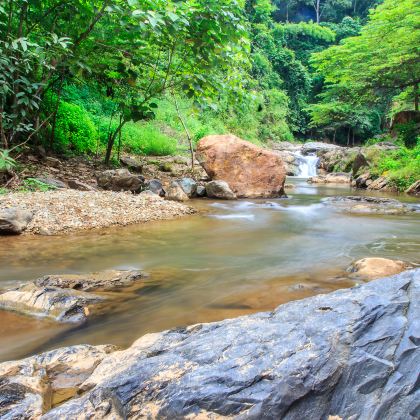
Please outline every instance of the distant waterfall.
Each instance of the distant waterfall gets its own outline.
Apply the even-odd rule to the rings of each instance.
[[[298,169],[299,171],[297,175],[298,177],[307,178],[318,175],[317,174],[317,167],[319,160],[319,158],[314,154],[305,156],[300,153],[297,154],[297,159],[299,164]]]

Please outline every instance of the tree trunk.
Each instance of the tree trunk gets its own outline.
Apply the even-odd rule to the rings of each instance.
[[[415,111],[419,111],[419,87],[418,83],[415,83],[413,89],[414,87],[414,99]]]
[[[316,0],[315,7],[316,17],[316,21],[318,25],[320,22],[320,0]]]
[[[50,136],[49,147],[51,151],[53,146],[55,135],[57,117],[58,112],[60,103],[62,90],[64,79],[64,74],[62,73],[61,72],[60,79],[58,90],[57,99],[53,115],[51,132]]]
[[[112,135],[110,134],[108,141],[105,159],[105,165],[109,165],[114,144],[116,139],[123,127],[126,122],[124,119],[121,119],[119,125]]]
[[[353,128],[352,133],[352,145],[354,148],[355,142],[355,133]]]
[[[349,126],[347,134],[347,146],[351,145],[350,144],[350,135],[351,129]]]
[[[336,129],[334,129],[333,140],[333,144],[336,144]]]

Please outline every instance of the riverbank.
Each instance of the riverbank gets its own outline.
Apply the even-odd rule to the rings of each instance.
[[[134,195],[130,193],[106,191],[81,191],[65,189],[56,191],[9,193],[0,196],[0,210],[17,209],[21,211],[28,212],[32,215],[22,233],[27,234],[35,234],[50,235],[85,230],[96,229],[113,226],[124,226],[158,220],[167,220],[195,213],[194,209],[183,204],[171,201],[166,201],[154,194],[146,194]]]

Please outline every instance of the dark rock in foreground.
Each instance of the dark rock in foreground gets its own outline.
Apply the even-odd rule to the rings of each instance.
[[[273,311],[210,324],[201,324],[182,329],[147,335],[138,340],[127,350],[114,352],[104,357],[95,370],[76,390],[82,396],[70,400],[46,413],[43,419],[94,419],[157,418],[162,419],[231,417],[241,419],[327,419],[330,415],[346,419],[415,419],[420,415],[418,378],[420,331],[420,268],[356,287],[285,304]],[[21,413],[22,402],[40,394],[27,378],[35,375],[33,370],[13,374],[9,363],[0,365],[0,373],[7,365],[9,374],[0,379],[3,383],[24,385],[15,401],[7,398],[1,407],[2,415],[13,418]],[[62,354],[62,366],[69,365]],[[38,358],[52,357],[50,352]],[[32,417],[27,409],[25,415]]]

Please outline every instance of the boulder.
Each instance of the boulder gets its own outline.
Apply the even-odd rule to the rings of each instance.
[[[147,277],[146,273],[136,270],[109,270],[105,271],[87,274],[74,274],[52,275],[44,276],[34,281],[34,284],[38,287],[56,287],[66,289],[70,289],[79,290],[87,292],[92,291],[111,291],[133,285],[134,283]]]
[[[303,155],[307,155],[315,153],[317,154],[321,152],[326,152],[339,149],[342,147],[333,144],[321,142],[307,142],[303,144],[302,149],[302,153]]]
[[[363,168],[367,168],[369,167],[369,163],[366,158],[363,154],[359,152],[356,156],[353,162],[352,167],[352,172],[353,176],[354,176],[359,173],[359,171]]]
[[[418,180],[409,187],[405,192],[408,194],[412,195],[416,195],[416,196],[420,195],[420,180]]]
[[[378,197],[358,196],[348,196],[346,197],[340,196],[330,197],[322,199],[322,203],[340,210],[351,213],[370,214],[368,213],[379,214],[399,215],[406,214],[416,211],[415,207],[402,203],[398,200]]]
[[[49,286],[43,287],[39,287],[34,283],[29,283],[14,290],[10,290],[0,295],[0,308],[34,316],[47,317],[55,320],[59,322],[74,323],[80,323],[86,321],[89,314],[89,310],[88,306],[99,302],[104,299],[96,295],[79,291]]]
[[[190,178],[182,178],[176,181],[180,185],[182,189],[189,198],[196,196],[197,190],[197,183],[194,179]]]
[[[206,193],[209,198],[211,198],[233,200],[237,198],[235,194],[231,189],[228,183],[224,181],[211,181],[206,184]]]
[[[173,181],[167,190],[166,197],[167,200],[183,202],[189,200],[188,196],[181,187],[178,182],[174,181]]]
[[[96,189],[90,185],[87,184],[80,181],[76,179],[71,179],[67,181],[67,183],[69,188],[81,191],[95,191]]]
[[[198,185],[197,188],[196,193],[197,197],[205,197],[206,195],[206,187],[201,185]]]
[[[349,184],[351,180],[351,175],[352,174],[336,172],[338,173],[332,173],[325,175],[320,175],[313,177],[308,178],[307,182],[310,183],[319,183],[324,184],[328,183],[343,184]]]
[[[116,346],[100,346],[80,345],[50,351],[45,353],[18,361],[7,362],[0,364],[0,417],[4,419],[38,419],[47,411],[58,404],[76,395],[81,384],[88,378],[103,359],[112,352],[116,350]]]
[[[285,167],[286,175],[291,176],[298,176],[300,171],[299,168],[300,162],[304,159],[303,156],[298,155],[298,154],[291,151],[276,151],[276,152],[281,158]]]
[[[284,185],[286,174],[284,163],[279,154],[271,150],[267,150],[231,135],[216,135],[206,137],[200,140],[197,147],[197,157],[207,173],[212,180],[222,180],[227,182],[232,190],[238,198],[247,197],[251,198],[266,197],[276,197],[284,195]]]
[[[14,235],[21,234],[27,227],[33,218],[33,213],[30,211],[17,208],[10,208],[6,209],[0,209],[0,235]]]
[[[168,419],[197,418],[274,419],[415,419],[419,417],[418,368],[419,364],[420,270],[411,270],[396,276],[378,280],[356,287],[285,304],[272,311],[214,323],[202,324],[144,336],[126,350],[111,353],[104,358],[89,377],[78,388],[80,396],[71,399],[44,414],[44,420],[89,418],[93,419],[148,418]],[[11,418],[16,418],[24,406],[15,400],[23,401],[24,391],[10,403],[7,398],[0,408]],[[14,373],[25,378],[33,375],[31,370],[25,374]],[[26,418],[31,418],[34,414],[25,411]],[[15,380],[12,372],[7,381]]]
[[[139,175],[135,175],[126,169],[120,169],[116,170],[107,170],[98,174],[97,173],[97,178],[98,186],[106,190],[117,191],[130,191],[135,193],[139,193],[144,187],[144,177]]]
[[[37,177],[35,179],[53,188],[60,189],[66,189],[67,187],[67,185],[63,182],[57,179],[49,177]]]
[[[368,190],[380,190],[384,191],[397,192],[397,188],[393,185],[391,183],[389,178],[382,176],[372,181],[367,187]]]
[[[366,172],[358,176],[354,181],[353,186],[360,189],[365,189],[373,182],[370,172]]]
[[[167,194],[166,193],[160,180],[156,179],[153,179],[146,181],[144,187],[147,190],[149,190],[158,195],[161,197],[163,197]]]
[[[143,169],[143,164],[135,159],[131,157],[127,156],[123,156],[125,157],[121,157],[120,160],[121,164],[125,166],[129,169],[134,171],[135,172],[142,173]]]
[[[348,271],[352,273],[354,277],[360,278],[364,280],[373,280],[393,275],[398,274],[408,269],[410,265],[402,261],[382,258],[365,258],[355,262],[349,267]]]
[[[280,151],[289,151],[296,152],[301,150],[302,148],[302,144],[300,143],[293,143],[285,141],[281,141],[283,142],[271,142],[269,147],[273,150]]]

